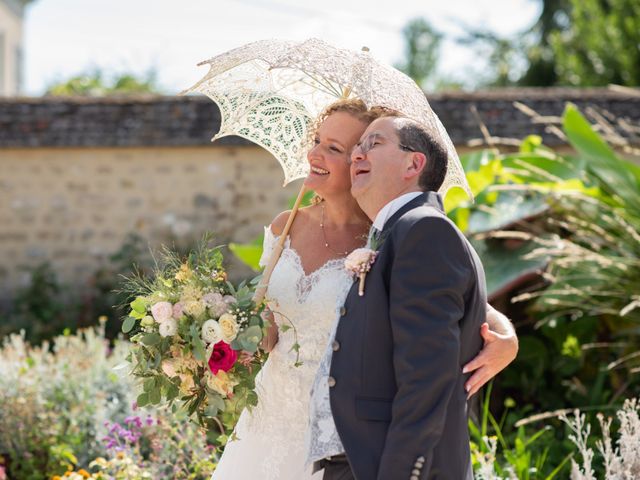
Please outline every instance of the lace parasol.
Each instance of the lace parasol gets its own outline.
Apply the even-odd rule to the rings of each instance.
[[[423,124],[434,137],[441,139],[448,152],[448,164],[447,175],[440,190],[444,195],[452,186],[460,186],[473,198],[454,146],[440,120],[431,108],[424,93],[413,80],[399,71],[375,60],[366,49],[358,52],[337,48],[317,39],[311,39],[303,42],[268,40],[253,42],[204,61],[199,65],[209,65],[209,72],[197,83],[182,93],[200,92],[208,96],[220,107],[222,121],[220,130],[211,140],[230,135],[237,135],[248,139],[271,152],[280,163],[284,171],[285,185],[293,180],[305,177],[309,170],[306,154],[309,147],[309,132],[319,114],[328,105],[341,98],[359,98],[369,106],[383,106],[397,110]]]

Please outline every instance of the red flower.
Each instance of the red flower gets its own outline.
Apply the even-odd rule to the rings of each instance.
[[[221,370],[227,373],[233,366],[237,359],[237,352],[230,347],[230,345],[223,341],[221,341],[215,344],[211,355],[208,362],[209,368],[214,375],[218,373]]]

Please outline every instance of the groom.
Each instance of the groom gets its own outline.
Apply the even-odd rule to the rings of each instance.
[[[441,196],[436,193],[446,176],[447,156],[445,147],[419,124],[407,118],[388,116],[374,121],[363,134],[351,157],[352,193],[365,213],[373,220],[373,247],[379,251],[365,280],[364,295],[360,297],[356,281],[345,301],[326,357],[321,364],[311,398],[311,433],[313,437],[310,457],[316,471],[324,469],[324,479],[390,480],[455,479],[472,479],[467,422],[467,399],[462,368],[481,348],[480,326],[485,320],[486,297],[484,273],[479,258],[464,236],[444,214]]]

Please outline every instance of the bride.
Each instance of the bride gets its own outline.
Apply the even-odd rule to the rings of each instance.
[[[277,326],[295,325],[301,366],[294,366],[296,355],[294,330],[281,331],[276,343],[255,382],[260,402],[252,411],[243,411],[235,430],[236,439],[228,443],[211,480],[298,480],[322,478],[322,471],[312,475],[310,469],[305,467],[307,448],[305,437],[308,425],[310,390],[333,324],[354,280],[344,268],[344,256],[365,244],[370,222],[350,193],[349,154],[370,122],[383,113],[381,109],[367,109],[362,101],[346,99],[329,106],[321,116],[317,127],[314,146],[307,154],[311,170],[304,183],[323,199],[316,204],[299,210],[286,241],[285,247],[269,281],[266,298]],[[507,318],[487,306],[489,326],[483,325],[481,332],[486,344],[478,356],[464,368],[468,371],[478,369],[466,385],[470,395],[515,358],[518,340]],[[261,265],[266,264],[288,217],[288,212],[283,212],[265,229],[264,248]]]

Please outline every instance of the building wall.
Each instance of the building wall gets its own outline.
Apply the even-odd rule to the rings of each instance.
[[[12,96],[20,93],[21,82],[23,31],[22,17],[21,15],[22,5],[14,0],[9,0],[13,2],[10,6],[7,0],[0,0],[0,96]]]
[[[204,231],[214,232],[219,243],[250,241],[262,232],[262,227],[287,206],[288,199],[297,193],[300,181],[282,188],[283,173],[276,160],[261,148],[240,147],[132,148],[73,148],[4,149],[0,151],[0,289],[5,295],[27,280],[24,268],[48,260],[65,283],[82,284],[109,255],[119,249],[130,232],[140,234],[154,246],[170,239],[198,239]],[[235,274],[249,273],[241,269],[236,265]]]

